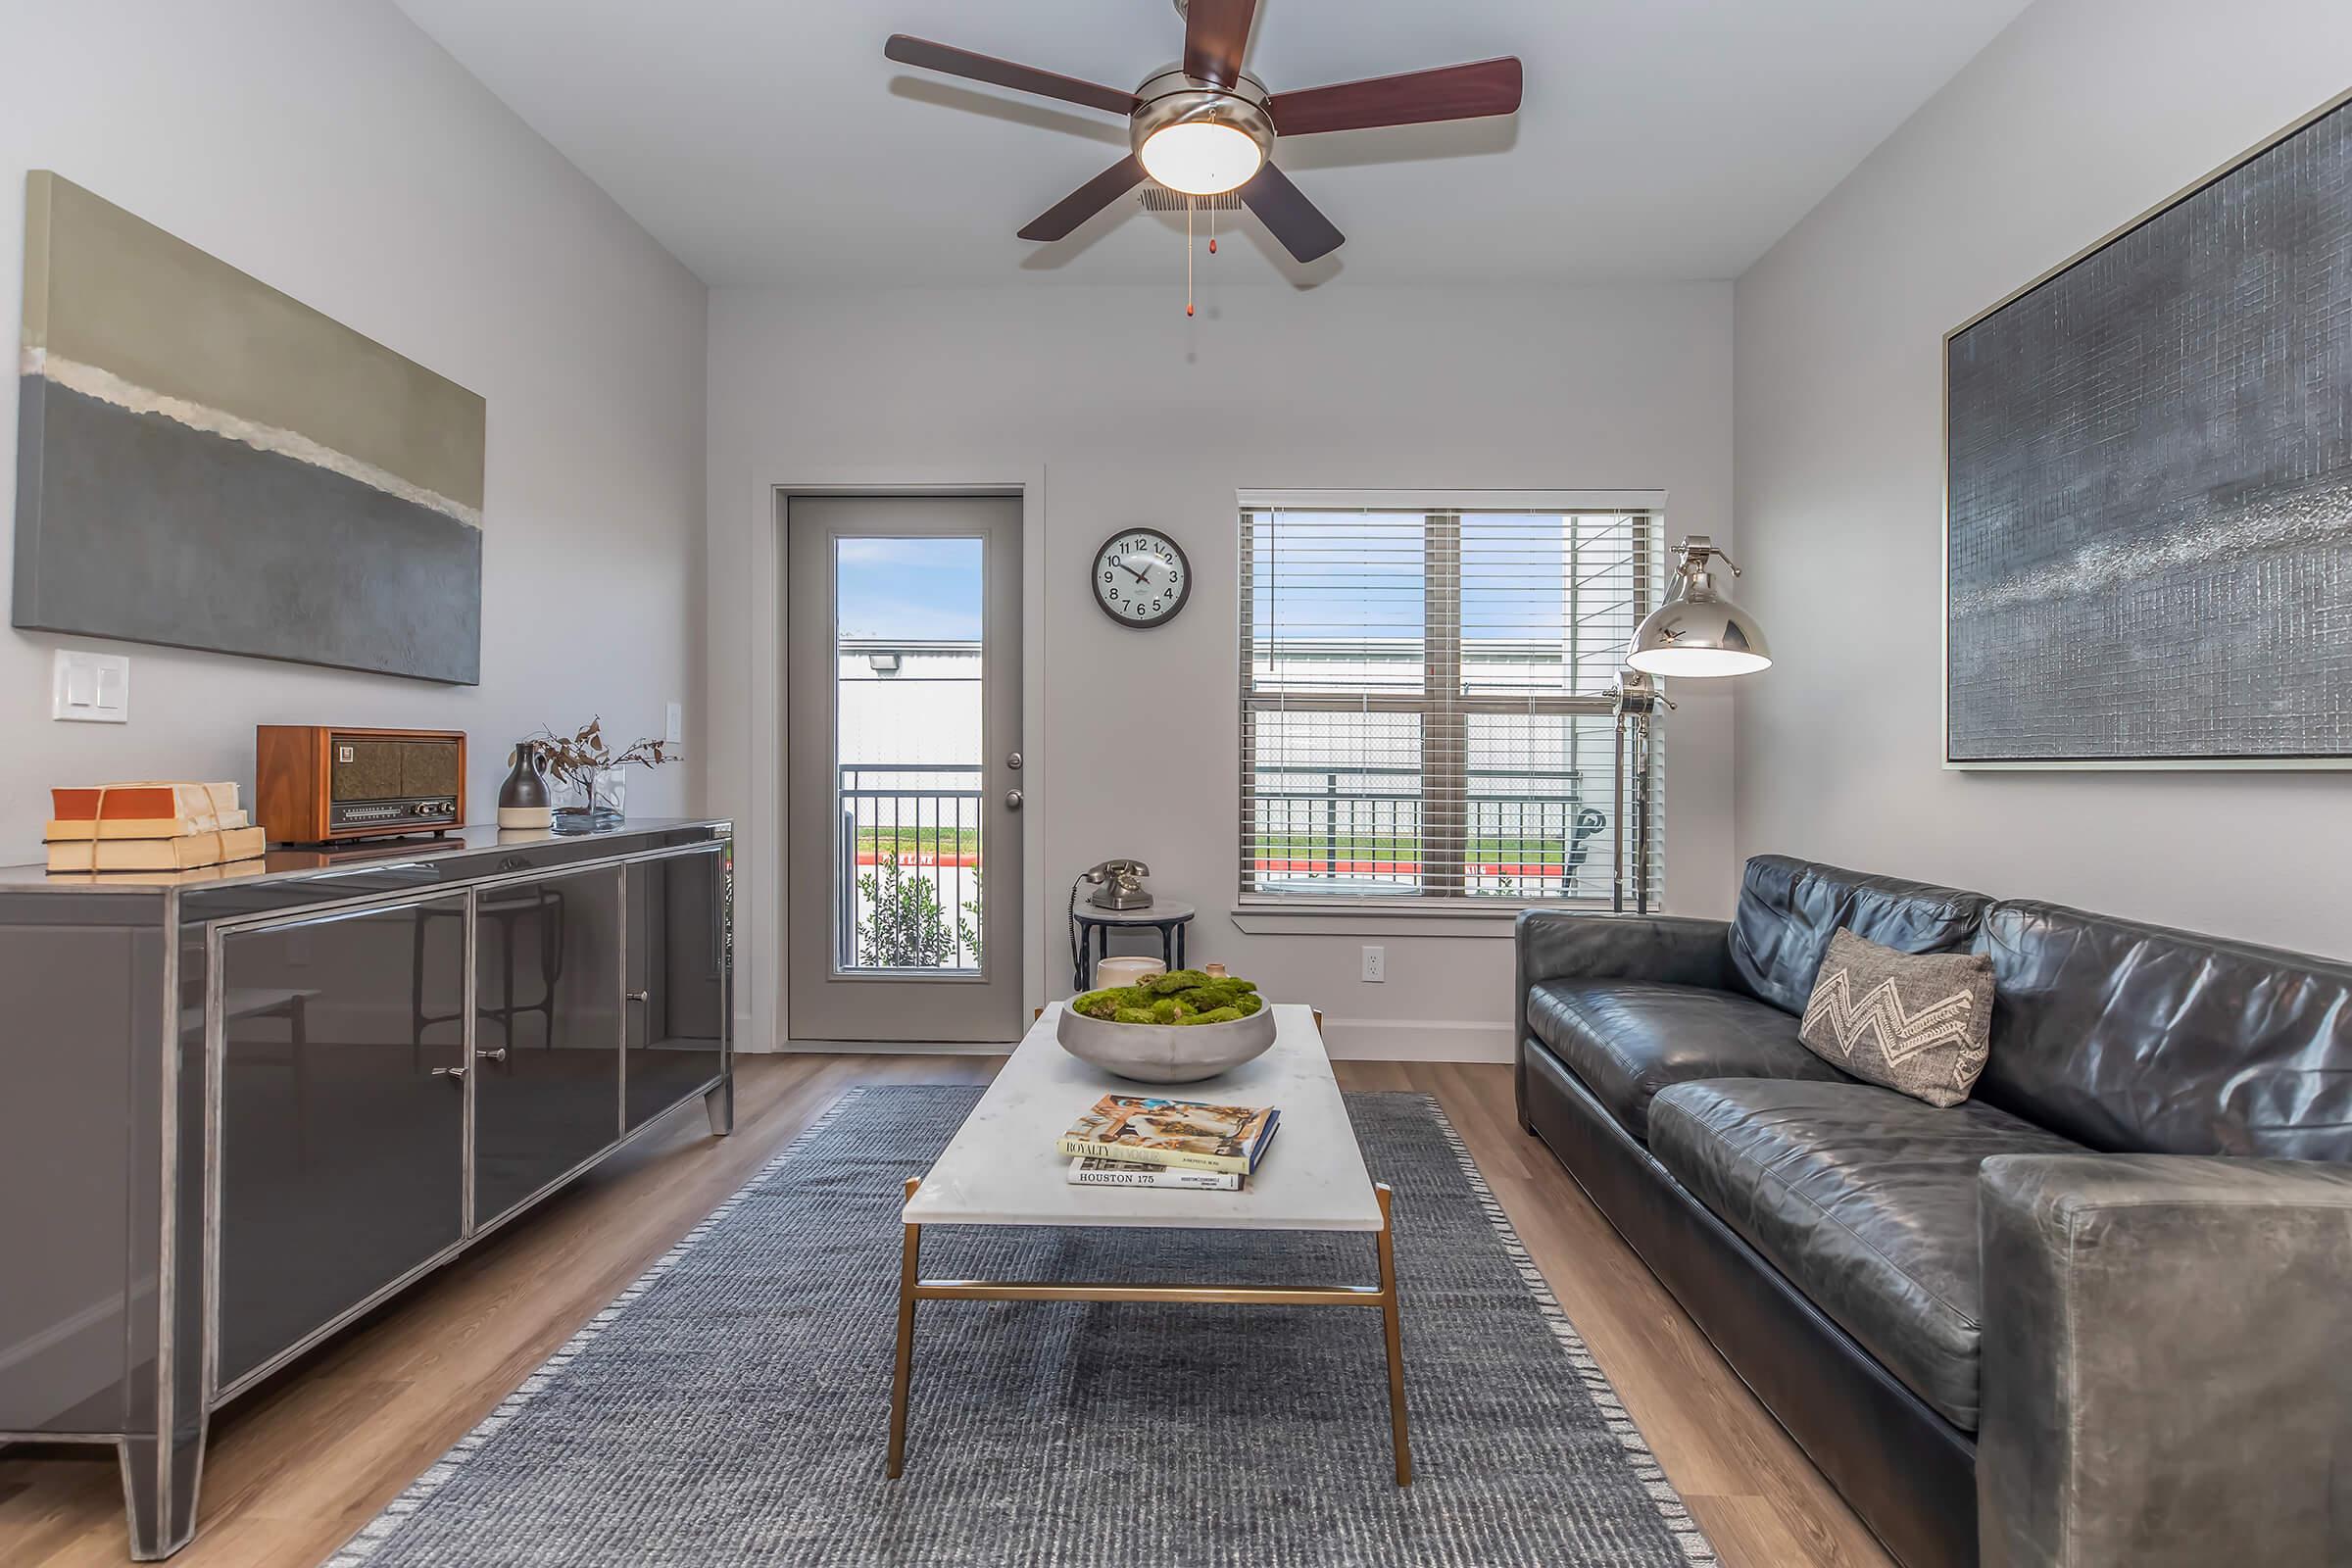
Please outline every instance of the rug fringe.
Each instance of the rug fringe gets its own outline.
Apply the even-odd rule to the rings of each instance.
[[[358,1568],[389,1542],[405,1522],[540,1393],[608,1327],[707,1238],[712,1230],[825,1131],[849,1105],[863,1096],[870,1086],[857,1085],[846,1090],[739,1188],[700,1221],[559,1348],[441,1458],[321,1564],[319,1568]]]
[[[1669,1479],[1549,1287],[1436,1095],[1420,1094],[1517,1272],[1527,1286],[1545,1324],[1569,1357],[1640,1484],[1657,1508],[1688,1564],[1715,1565],[1719,1557]]]

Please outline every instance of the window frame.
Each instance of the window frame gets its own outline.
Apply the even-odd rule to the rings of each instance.
[[[1590,513],[1642,515],[1647,523],[1636,536],[1632,615],[1637,625],[1663,592],[1662,557],[1668,496],[1664,490],[1245,490],[1237,493],[1236,523],[1239,766],[1236,770],[1236,917],[1276,917],[1242,928],[1267,931],[1344,928],[1358,916],[1381,922],[1428,920],[1431,933],[1463,931],[1482,921],[1506,928],[1519,909],[1531,906],[1607,907],[1612,899],[1598,893],[1570,899],[1469,893],[1465,873],[1470,835],[1467,732],[1472,714],[1611,716],[1618,710],[1613,694],[1473,695],[1462,692],[1460,520],[1465,513]],[[1266,889],[1250,885],[1254,761],[1252,712],[1412,713],[1423,720],[1422,803],[1452,801],[1456,808],[1437,813],[1447,841],[1421,852],[1422,873],[1413,888],[1378,893]],[[1270,511],[1420,512],[1424,519],[1423,680],[1418,692],[1256,694],[1254,662],[1255,558],[1250,542],[1250,514]],[[1647,788],[1653,813],[1662,803],[1660,754],[1653,748]],[[1450,583],[1451,594],[1431,593],[1430,583]],[[1612,824],[1612,844],[1624,837],[1621,824]]]

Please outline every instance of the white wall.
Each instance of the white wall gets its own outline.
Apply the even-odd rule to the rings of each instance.
[[[1147,859],[1157,891],[1201,905],[1193,950],[1328,1011],[1334,1050],[1344,1054],[1507,1054],[1511,956],[1506,936],[1244,935],[1232,924],[1238,788],[1236,492],[1249,487],[1665,488],[1672,530],[1731,534],[1731,292],[1729,284],[1549,290],[1224,287],[1186,321],[1172,238],[1168,288],[1091,289],[1051,281],[983,292],[714,291],[710,307],[710,603],[711,808],[748,816],[755,789],[770,786],[777,759],[750,756],[755,534],[773,525],[760,488],[841,475],[996,478],[1044,472],[1044,807],[1027,824],[1044,834],[1046,972],[1053,995],[1067,989],[1063,903],[1075,872],[1113,854]],[[1667,905],[1690,912],[1725,909],[1732,890],[1729,698],[1681,689],[1670,744]],[[1115,627],[1090,604],[1086,574],[1095,548],[1117,527],[1147,523],[1169,529],[1195,564],[1197,597],[1181,617],[1152,633]],[[747,1041],[769,1027],[777,933],[773,884],[755,845],[740,871],[738,1007],[758,1013]],[[1182,744],[1109,748],[1110,709],[1149,694],[1200,716]],[[1358,980],[1358,946],[1386,941],[1390,980],[1372,987]],[[1246,252],[1207,268],[1257,266]]]
[[[1742,693],[1739,728],[1739,853],[1778,851],[2014,896],[2033,896],[2325,954],[2352,956],[2352,775],[2341,773],[1994,773],[1940,768],[1940,341],[1951,327],[2352,85],[2352,7],[2339,0],[2040,0],[1738,282],[1738,504],[1747,598],[1773,637],[1780,664]]]
[[[0,52],[12,65],[0,112],[0,300],[14,322],[21,298],[24,170],[48,168],[484,396],[488,417],[481,686],[469,688],[12,630],[0,636],[0,858],[36,859],[50,785],[164,775],[238,779],[251,786],[255,722],[332,722],[462,728],[472,738],[468,816],[490,816],[508,742],[543,722],[569,726],[601,709],[610,730],[660,735],[663,702],[699,694],[705,289],[594,186],[398,13],[380,0],[247,0],[228,6],[92,2],[6,6]],[[47,713],[50,654],[58,646],[111,647],[131,657],[131,722],[122,727],[52,722]],[[694,793],[684,767],[634,779],[632,810],[679,815]],[[0,398],[0,496],[14,498],[15,375]],[[703,715],[689,707],[689,757]]]

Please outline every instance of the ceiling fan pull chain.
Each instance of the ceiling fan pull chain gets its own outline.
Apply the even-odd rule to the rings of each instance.
[[[1195,315],[1193,267],[1194,261],[1194,213],[1198,205],[1197,198],[1187,204],[1186,285],[1187,292],[1186,315],[1190,318]]]
[[[1209,206],[1208,232],[1208,250],[1210,255],[1214,256],[1217,252],[1217,241],[1215,231],[1215,215],[1217,208],[1217,204],[1213,202]]]

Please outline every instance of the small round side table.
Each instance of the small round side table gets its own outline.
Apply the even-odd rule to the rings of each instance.
[[[1152,904],[1145,908],[1113,910],[1081,900],[1072,906],[1071,915],[1076,936],[1074,985],[1080,993],[1092,989],[1095,962],[1107,955],[1107,939],[1110,929],[1152,928],[1158,930],[1163,948],[1163,958],[1171,971],[1185,967],[1186,927],[1197,912],[1192,905],[1156,895]]]

